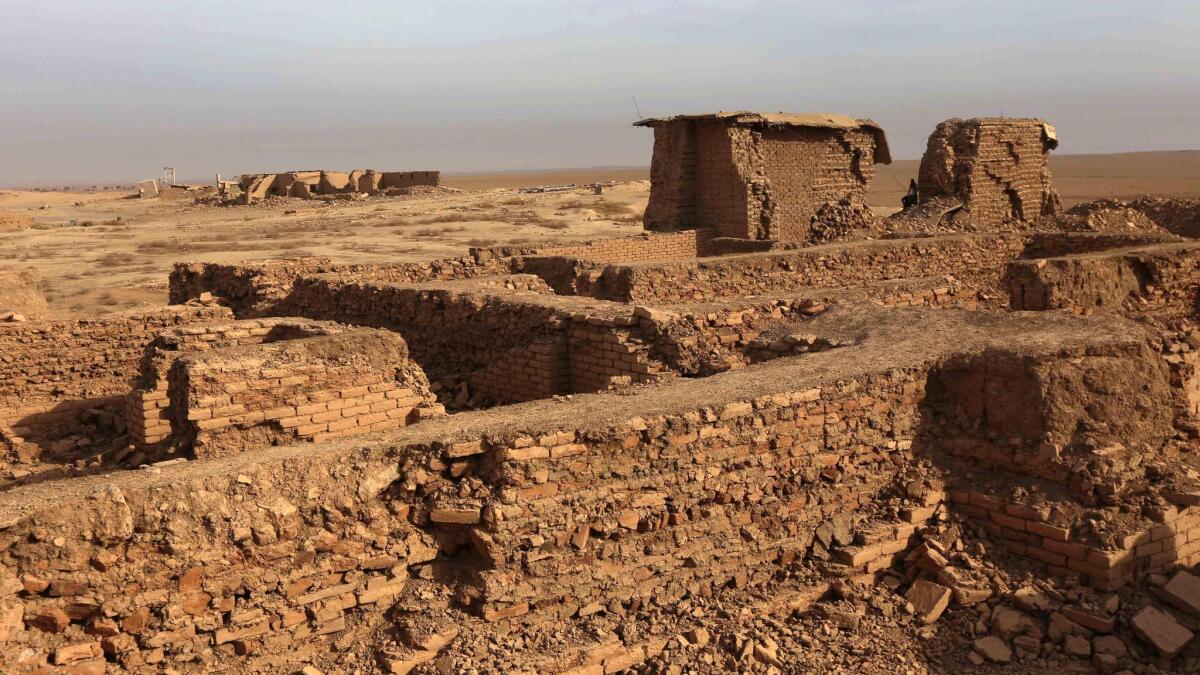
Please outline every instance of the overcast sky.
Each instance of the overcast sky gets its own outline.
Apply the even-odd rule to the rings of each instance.
[[[533,0],[399,2],[395,0],[196,2],[113,0],[0,0],[0,185],[124,181],[157,175],[164,164],[176,167],[180,178],[306,168],[469,171],[649,164],[652,132],[629,126],[636,118],[633,96],[644,116],[732,109],[835,112],[874,118],[886,129],[896,158],[918,158],[928,134],[940,119],[986,115],[1040,116],[1057,126],[1064,153],[1200,148],[1200,1],[1180,0],[1062,2],[1053,0],[774,1],[680,2],[665,0],[552,2]]]

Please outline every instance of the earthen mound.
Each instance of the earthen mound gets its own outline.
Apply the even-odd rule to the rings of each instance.
[[[1162,227],[1143,211],[1122,200],[1103,199],[1080,204],[1073,207],[1055,221],[1059,229],[1070,231],[1116,232],[1151,232],[1169,235],[1169,231]]]
[[[1200,199],[1178,199],[1164,198],[1145,196],[1130,202],[1129,206],[1142,212],[1162,227],[1175,234],[1191,238],[1200,238]]]
[[[40,277],[34,269],[23,270],[0,270],[0,322],[44,318],[50,314],[45,297],[39,289]]]

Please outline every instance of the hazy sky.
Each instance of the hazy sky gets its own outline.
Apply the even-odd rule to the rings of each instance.
[[[1064,153],[1200,148],[1200,3],[1195,0],[1089,1],[978,0],[685,2],[666,0],[552,2],[537,0],[468,3],[455,0],[254,1],[0,0],[0,184],[124,181],[157,175],[163,165],[174,165],[181,178],[303,168],[436,169],[458,171],[649,164],[652,132],[628,126],[636,119],[633,95],[645,116],[724,109],[827,111],[874,118],[886,128],[896,158],[918,157],[928,134],[941,118],[1000,114],[1045,117],[1058,128]]]

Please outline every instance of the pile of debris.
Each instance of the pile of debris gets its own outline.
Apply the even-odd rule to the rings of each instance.
[[[858,239],[875,238],[884,232],[884,220],[862,201],[848,197],[836,202],[827,202],[820,206],[812,217],[808,238],[809,244],[821,244]]]
[[[1150,232],[1167,235],[1171,233],[1147,215],[1144,211],[1134,207],[1130,203],[1119,200],[1102,199],[1079,204],[1069,209],[1055,220],[1059,229],[1067,231],[1114,232]]]

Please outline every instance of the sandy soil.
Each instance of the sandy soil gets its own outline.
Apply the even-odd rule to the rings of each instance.
[[[230,261],[301,255],[323,255],[342,262],[412,261],[465,254],[467,247],[557,239],[586,239],[629,235],[641,231],[640,216],[649,195],[648,169],[613,168],[538,172],[447,175],[443,185],[463,191],[427,198],[374,198],[362,201],[325,203],[289,199],[248,207],[198,206],[189,200],[135,199],[109,192],[89,193],[0,191],[0,214],[23,225],[14,229],[0,228],[0,269],[37,268],[52,309],[61,316],[106,312],[166,302],[166,276],[174,262],[184,260]],[[1055,181],[1066,206],[1101,197],[1129,197],[1147,194],[1181,197],[1200,196],[1200,151],[1061,156],[1051,158]],[[882,167],[867,200],[884,212],[893,211],[919,162],[906,160]],[[516,188],[573,183],[580,185],[614,180],[621,182],[598,197],[585,188],[559,193],[519,194]]]

